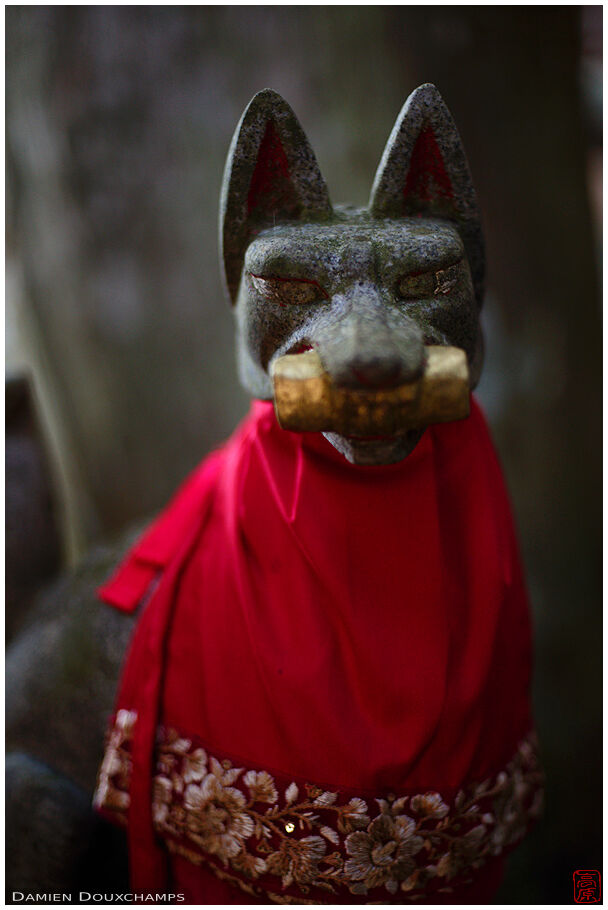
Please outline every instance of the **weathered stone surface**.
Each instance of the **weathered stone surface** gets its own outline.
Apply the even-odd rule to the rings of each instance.
[[[107,721],[112,711],[116,686],[124,654],[134,622],[133,618],[100,603],[96,596],[96,589],[107,577],[134,536],[132,531],[119,545],[96,548],[74,574],[60,579],[40,597],[8,651],[6,659],[6,749],[28,753],[73,781],[86,792],[92,794]]]
[[[98,602],[96,592],[139,532],[137,527],[115,545],[95,548],[75,573],[61,578],[38,598],[7,651],[6,668],[7,828],[11,890],[72,892],[82,888],[112,891],[112,882],[121,891],[127,887],[124,837],[93,814],[92,797],[107,724],[112,712],[118,678],[135,619]]]
[[[124,835],[100,819],[92,810],[89,793],[49,767],[23,753],[15,752],[7,754],[5,765],[6,801],[6,900],[13,904],[13,892],[46,894],[50,892],[70,895],[69,902],[80,903],[80,890],[109,892],[126,890],[128,886]]]

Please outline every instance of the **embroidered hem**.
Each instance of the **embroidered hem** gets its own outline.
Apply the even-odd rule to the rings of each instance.
[[[216,875],[249,893],[283,903],[302,902],[320,903],[310,891],[323,892],[330,903],[333,896],[355,896],[386,903],[397,896],[401,902],[452,892],[456,885],[471,883],[474,871],[521,840],[542,809],[542,779],[534,733],[523,739],[509,764],[494,776],[461,789],[451,801],[434,791],[371,800],[351,797],[310,784],[285,783],[266,771],[236,767],[228,760],[219,761],[198,744],[173,729],[158,728],[152,810],[155,830],[170,851],[197,865],[208,865]],[[120,824],[127,825],[132,764],[130,751],[136,712],[120,710],[108,734],[105,755],[100,769],[94,805]]]

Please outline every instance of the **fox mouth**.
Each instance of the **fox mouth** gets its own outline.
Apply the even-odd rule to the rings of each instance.
[[[385,442],[394,440],[399,434],[362,434],[357,433],[349,434],[340,434],[346,439],[353,442],[354,444],[363,443]],[[287,356],[294,356],[307,353],[314,350],[313,346],[306,341],[302,341],[290,349]]]
[[[358,442],[363,442],[386,441],[395,439],[400,434],[388,435],[368,435],[346,434],[342,434],[344,438]]]
[[[297,355],[308,352],[313,350],[313,346],[306,342],[301,342],[288,351],[288,356]]]
[[[366,467],[389,465],[400,462],[414,450],[424,433],[424,429],[405,431],[392,436],[378,435],[367,436],[343,435],[332,432],[324,432],[323,434],[330,444],[351,464]]]
[[[462,349],[445,346],[427,346],[425,371],[420,379],[390,388],[353,388],[337,385],[325,370],[316,352],[304,340],[300,346],[306,348],[301,352],[288,354],[276,358],[271,365],[275,410],[279,424],[284,429],[299,432],[322,432],[340,436],[356,445],[385,444],[432,424],[466,418],[469,413],[469,376],[466,355]]]

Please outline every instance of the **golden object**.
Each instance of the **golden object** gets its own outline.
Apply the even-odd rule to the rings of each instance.
[[[448,346],[427,346],[424,373],[418,380],[393,388],[374,390],[355,389],[334,385],[314,350],[280,357],[272,364],[271,375],[274,387],[274,406],[279,425],[284,429],[300,432],[330,431],[349,436],[393,435],[432,424],[462,419],[469,415],[469,373],[466,355],[462,349]]]

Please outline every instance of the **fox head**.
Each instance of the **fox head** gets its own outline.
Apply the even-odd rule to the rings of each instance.
[[[277,93],[266,89],[252,98],[237,127],[226,162],[220,209],[220,237],[226,289],[236,313],[239,370],[242,383],[256,399],[273,399],[272,364],[280,357],[313,349],[335,387],[364,390],[368,396],[416,380],[423,372],[427,345],[450,345],[465,350],[472,388],[478,380],[484,356],[479,316],[483,293],[484,260],[483,239],[477,202],[462,144],[453,120],[436,88],[428,83],[413,91],[398,117],[378,167],[367,209],[332,205],[313,152],[292,110]],[[380,438],[345,435],[329,431],[323,434],[349,461],[360,464],[383,464],[401,460],[413,450],[424,430],[418,427]]]

